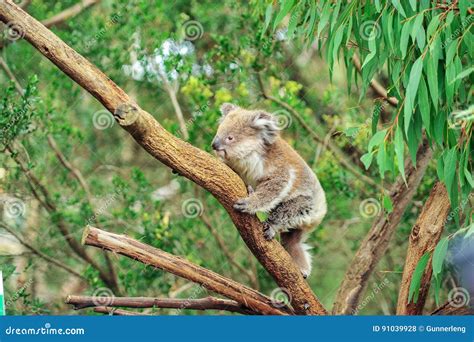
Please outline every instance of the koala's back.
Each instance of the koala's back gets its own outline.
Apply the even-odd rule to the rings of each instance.
[[[307,215],[295,215],[299,217],[298,226],[311,226],[319,224],[327,212],[327,205],[324,191],[316,175],[300,155],[283,139],[279,138],[267,152],[266,165],[265,169],[267,169],[269,175],[287,174],[294,171],[294,178],[292,187],[282,202],[280,207],[286,207],[291,208],[296,211],[300,211],[308,209]]]

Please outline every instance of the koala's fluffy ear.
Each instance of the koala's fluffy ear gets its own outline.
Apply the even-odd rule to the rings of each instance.
[[[262,138],[267,145],[272,144],[276,139],[279,133],[280,129],[278,125],[277,119],[271,114],[263,111],[257,111],[252,121],[252,127],[261,131]]]
[[[220,108],[221,113],[223,117],[227,115],[230,112],[235,110],[239,108],[238,106],[230,103],[223,103]]]

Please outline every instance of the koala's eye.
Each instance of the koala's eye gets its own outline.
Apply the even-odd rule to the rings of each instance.
[[[226,137],[226,140],[229,142],[234,140],[234,137],[231,135],[230,135]]]

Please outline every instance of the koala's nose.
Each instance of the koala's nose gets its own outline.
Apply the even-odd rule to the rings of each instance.
[[[220,138],[216,136],[213,141],[211,147],[215,150],[219,150],[221,147],[221,140]]]

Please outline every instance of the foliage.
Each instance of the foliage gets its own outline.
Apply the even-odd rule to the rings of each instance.
[[[182,137],[172,101],[157,71],[163,71],[176,88],[177,101],[184,114],[191,144],[208,152],[218,123],[220,103],[231,101],[245,107],[265,109],[280,116],[287,124],[282,136],[307,160],[325,188],[330,210],[321,226],[307,241],[313,248],[315,272],[308,281],[326,306],[331,307],[335,290],[351,258],[374,218],[361,213],[360,204],[366,199],[373,199],[386,214],[394,208],[387,193],[369,185],[346,169],[327,147],[314,141],[307,127],[323,139],[330,139],[358,169],[368,166],[364,174],[374,180],[381,173],[386,184],[392,182],[398,173],[402,173],[406,147],[412,156],[424,133],[437,148],[437,165],[430,165],[414,201],[423,201],[438,177],[448,184],[454,206],[458,192],[460,208],[452,215],[469,221],[470,202],[465,199],[472,186],[472,120],[470,64],[472,34],[461,23],[469,17],[462,12],[440,8],[422,12],[424,16],[413,16],[426,8],[426,0],[419,3],[416,10],[405,5],[382,2],[375,7],[356,1],[284,1],[277,5],[254,1],[251,6],[233,1],[182,1],[108,0],[89,8],[52,31],[106,73],[175,136]],[[1,156],[0,185],[4,194],[21,200],[24,210],[14,218],[3,215],[1,220],[43,252],[79,272],[86,280],[79,279],[24,250],[4,253],[0,256],[1,269],[9,269],[5,299],[17,298],[7,309],[8,314],[73,313],[61,304],[66,294],[96,294],[106,286],[94,268],[78,259],[65,242],[56,224],[61,216],[76,241],[87,223],[112,231],[126,234],[270,294],[276,286],[247,250],[224,209],[209,194],[152,159],[124,133],[100,105],[24,41],[15,41],[2,49],[2,56],[26,92],[19,96],[4,73],[0,73],[2,150],[7,143],[47,190],[59,213],[51,214],[36,200],[29,179],[7,152]],[[199,286],[189,286],[183,280],[119,256],[112,256],[121,288],[129,296],[200,298],[208,294]],[[390,252],[381,262],[380,270],[390,269],[386,298],[393,299],[398,292],[399,273],[406,249],[406,238],[419,210],[415,205],[404,216]],[[388,75],[389,93],[403,103],[392,113],[384,101],[373,102],[366,94],[370,78]],[[36,19],[49,18],[77,2],[72,0],[51,3],[38,0],[27,8]],[[90,190],[91,200],[80,182],[65,168],[48,142],[48,135],[55,139],[61,152],[82,174]],[[269,95],[293,108],[301,116],[301,123],[277,102],[263,98],[259,74]],[[380,33],[366,40],[359,33],[364,23],[371,20]],[[356,51],[364,63],[360,79],[350,59]],[[364,313],[380,313],[382,309],[375,300],[364,309]],[[102,251],[86,250],[105,268]],[[0,229],[0,246],[11,243],[6,233]],[[442,44],[459,28],[463,29],[453,39],[457,44]],[[315,35],[323,59],[314,54],[313,39]],[[198,36],[190,35],[189,24],[197,22]],[[15,296],[27,278],[35,282]],[[221,249],[215,233],[226,243],[228,254]],[[233,263],[257,276],[256,283]],[[456,232],[459,226],[450,220],[446,230]],[[197,211],[185,210],[188,203],[197,203]],[[342,54],[346,71],[335,62]],[[446,119],[454,112],[453,119],[461,117],[459,125]],[[405,100],[408,87],[412,98]],[[429,25],[437,16],[440,23]],[[378,170],[371,165],[375,158]],[[361,89],[353,87],[358,80]]]

